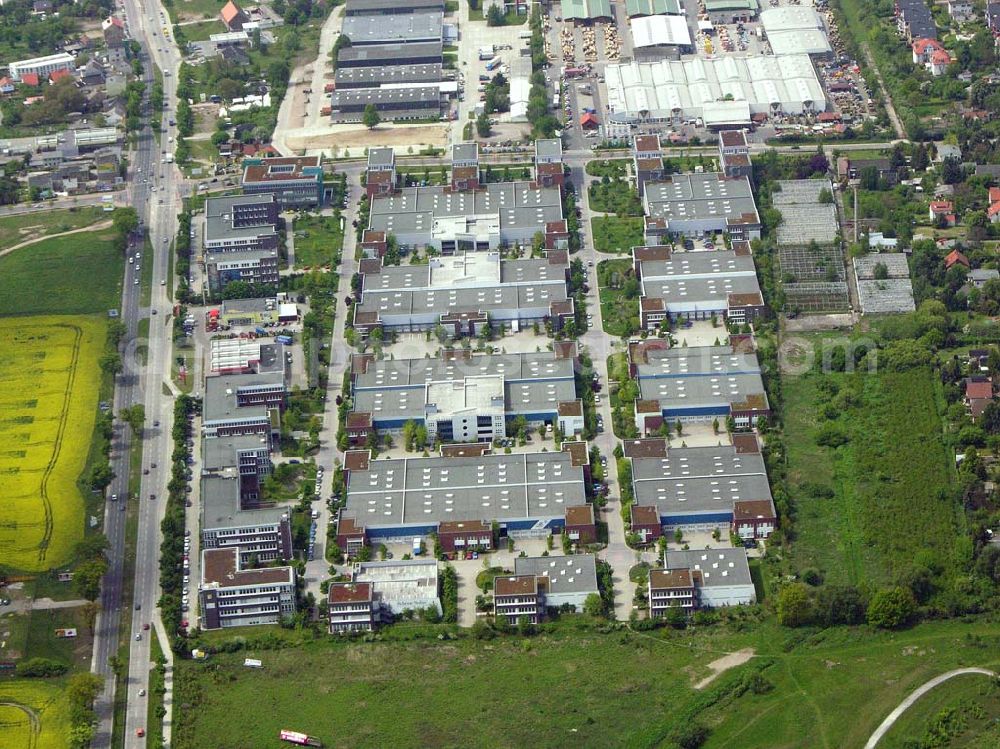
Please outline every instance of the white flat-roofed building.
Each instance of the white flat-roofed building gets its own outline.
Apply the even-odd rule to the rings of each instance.
[[[800,114],[824,111],[828,103],[809,56],[805,54],[740,58],[729,56],[714,58],[686,57],[679,60],[609,64],[605,71],[608,92],[609,118],[613,123],[654,122],[678,122],[692,118],[701,118],[707,127],[748,124],[752,114]]]
[[[729,549],[675,550],[665,551],[663,571],[688,571],[694,592],[693,608],[717,608],[756,603],[756,592],[750,573],[746,550],[742,548],[727,548]],[[661,598],[657,593],[658,589],[654,587],[660,578],[654,579],[651,574],[650,585],[651,616],[661,616],[673,602]],[[663,603],[659,606],[653,606],[654,599]]]
[[[440,614],[442,610],[439,594],[438,565],[436,560],[404,560],[400,561],[376,561],[355,563],[353,570],[353,579],[355,583],[371,585],[375,603],[384,611],[396,617],[407,610],[422,611],[432,607]]]
[[[678,15],[651,15],[631,19],[631,31],[633,38],[633,45],[636,49],[671,46],[688,48],[692,47],[692,40],[686,17]]]
[[[26,74],[37,74],[41,80],[47,78],[51,73],[62,70],[71,71],[75,70],[75,58],[68,53],[62,52],[57,54],[10,62],[9,67],[10,77],[17,81],[21,80],[22,76]]]
[[[760,21],[772,50],[775,55],[803,54],[814,55],[828,55],[833,53],[822,17],[813,7],[799,6],[783,6],[766,9],[760,13]]]

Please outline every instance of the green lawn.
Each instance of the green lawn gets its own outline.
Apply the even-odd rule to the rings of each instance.
[[[87,671],[90,667],[90,653],[91,639],[89,627],[82,607],[63,609],[33,609],[26,631],[24,658],[42,657],[62,663],[73,669]],[[77,638],[61,638],[56,636],[56,629],[73,629],[77,629]]]
[[[879,744],[884,749],[906,749],[919,746],[978,747],[1000,746],[1000,684],[984,675],[960,675],[939,686],[924,696],[901,716]]]
[[[919,564],[953,572],[963,553],[954,541],[962,531],[962,516],[952,495],[953,471],[948,450],[940,439],[939,386],[930,370],[916,370],[902,373],[856,374],[831,373],[784,378],[785,442],[787,446],[789,489],[795,510],[795,539],[791,545],[792,569],[818,568],[829,582],[879,585]],[[816,444],[820,433],[835,433],[848,438],[844,445],[834,448]],[[836,388],[834,396],[822,391],[821,387]]]
[[[632,247],[644,245],[643,218],[629,217],[621,218],[616,216],[592,217],[591,224],[595,249],[606,252],[630,252]]]
[[[330,266],[334,260],[334,254],[341,252],[343,245],[343,233],[340,227],[340,219],[332,216],[320,216],[311,215],[296,218],[294,222],[295,262],[296,268]]]
[[[612,179],[617,178],[623,178],[628,175],[630,159],[600,159],[587,162],[585,170],[588,175],[599,177],[607,176]]]
[[[171,20],[175,22],[181,20],[219,19],[219,13],[225,4],[225,0],[175,0],[168,10],[168,14]],[[183,26],[184,30],[191,26]]]
[[[29,246],[0,258],[0,316],[46,314],[84,314],[102,312],[119,307],[121,277],[123,273],[123,258],[113,247],[113,230],[109,229],[48,239]]]
[[[180,27],[185,38],[190,42],[207,41],[212,34],[226,33],[226,29],[224,25],[218,17],[212,20],[207,20],[199,23],[189,24]],[[183,6],[183,0],[181,2]]]
[[[634,747],[676,746],[672,740],[697,722],[710,730],[705,747],[816,747],[824,749],[859,747],[892,708],[921,682],[959,664],[995,666],[1000,662],[1000,635],[990,622],[935,622],[897,633],[872,632],[864,628],[828,630],[813,634],[781,630],[765,623],[750,628],[736,619],[731,623],[681,632],[662,630],[654,633],[598,632],[567,621],[532,639],[510,636],[483,643],[474,639],[349,643],[272,630],[279,638],[300,637],[296,647],[212,655],[207,662],[178,661],[175,670],[176,704],[198,705],[197,709],[174,711],[174,744],[176,748],[273,746],[280,728],[303,731],[335,746],[468,747],[470,726],[475,726],[475,742],[481,746]],[[726,672],[699,692],[692,684],[709,674],[707,663],[741,648],[754,648],[758,658]],[[226,638],[270,635],[262,628],[224,634]],[[241,661],[248,656],[262,659],[264,669],[245,669]]]
[[[623,259],[601,261],[597,267],[603,328],[606,333],[616,336],[628,335],[639,330],[639,306],[638,287],[634,281],[631,260]]]
[[[74,209],[47,210],[43,212],[13,215],[0,219],[0,250],[30,240],[87,226],[109,218],[99,207],[88,206]]]

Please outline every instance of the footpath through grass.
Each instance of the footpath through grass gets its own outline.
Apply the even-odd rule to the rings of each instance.
[[[634,633],[619,630],[603,634],[564,619],[549,633],[530,638],[503,637],[487,642],[475,640],[351,643],[279,632],[279,637],[302,637],[297,647],[213,654],[207,662],[181,661],[175,665],[176,702],[199,707],[175,712],[174,743],[176,748],[270,746],[281,727],[305,732],[330,745],[467,747],[469,726],[475,725],[476,742],[484,746],[544,746],[548,747],[669,746],[687,729],[700,724],[710,732],[705,747],[858,747],[906,694],[929,678],[958,665],[994,666],[1000,662],[1000,631],[995,622],[932,622],[901,633],[874,632],[866,628],[789,631],[764,622],[747,627],[747,613],[730,622],[696,630]],[[726,654],[749,646],[757,655],[744,665],[726,672],[701,691],[692,686],[711,672],[707,664]],[[264,669],[247,669],[241,664],[246,656],[261,658]],[[253,638],[266,634],[259,629],[225,634]]]
[[[76,209],[64,209],[40,211],[36,213],[18,214],[4,217],[0,222],[0,251],[18,244],[46,236],[89,226],[107,218],[100,208],[89,206]]]
[[[954,472],[948,450],[940,439],[939,386],[930,369],[904,372],[810,374],[784,378],[784,409],[790,495],[794,503],[796,536],[791,545],[791,559],[798,569],[817,568],[829,582],[882,585],[911,569],[915,563],[955,572],[972,551],[963,547],[961,508],[954,494]]]
[[[110,229],[47,239],[0,258],[0,316],[52,314],[74,315],[106,312],[110,309],[119,307],[124,259],[113,247],[114,231]]]
[[[22,679],[18,680],[0,680],[0,747],[12,749],[60,749],[68,746],[71,706],[65,690],[65,679]]]
[[[1000,683],[984,675],[969,674],[955,677],[925,695],[903,714],[880,742],[880,749],[910,749],[928,747],[1000,747]]]

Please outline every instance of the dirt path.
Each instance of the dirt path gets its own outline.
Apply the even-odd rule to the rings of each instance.
[[[863,40],[861,47],[866,59],[867,63],[871,68],[874,73],[884,99],[886,111],[896,133],[898,138],[906,140],[907,136],[905,129],[895,110],[892,100],[885,85],[882,75],[877,65],[867,42]]]
[[[36,749],[40,731],[40,719],[35,711],[27,706],[16,702],[4,702],[0,702],[0,706],[8,707],[20,710],[27,716],[30,728],[29,741],[27,745],[30,749]]]
[[[48,239],[66,236],[78,233],[110,228],[112,225],[112,220],[107,220],[92,225],[54,234],[49,234],[24,241],[5,249],[0,250],[0,258],[16,250]]]
[[[933,678],[916,689],[897,706],[878,727],[866,743],[864,749],[874,749],[878,743],[903,713],[925,694],[939,685],[959,675],[976,674],[997,677],[996,673],[987,669],[971,667],[955,669]]]
[[[755,654],[754,648],[747,648],[742,650],[730,653],[708,664],[708,668],[712,670],[713,673],[697,682],[693,687],[698,690],[703,689],[723,673],[728,670],[748,662]]]

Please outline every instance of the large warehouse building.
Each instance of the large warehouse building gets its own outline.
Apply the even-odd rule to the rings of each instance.
[[[544,259],[502,260],[497,253],[477,252],[442,258],[432,258],[427,265],[382,266],[379,259],[363,260],[361,267],[362,284],[360,301],[354,305],[354,328],[366,334],[378,326],[388,331],[411,332],[430,330],[442,326],[454,335],[476,335],[488,326],[503,325],[512,328],[549,320],[556,329],[573,316],[573,301],[567,290],[568,254],[564,251],[549,251]]]
[[[714,59],[692,58],[607,65],[606,76],[611,121],[617,123],[680,121],[699,117],[707,127],[748,124],[753,114],[798,114],[825,111],[827,101],[808,54],[742,58],[728,57]]]
[[[811,7],[795,6],[784,6],[765,10],[760,15],[760,20],[767,38],[775,55],[803,54],[814,55],[827,55],[832,52],[823,21],[819,13]]]
[[[353,444],[364,444],[370,431],[398,433],[407,421],[426,426],[429,440],[472,442],[506,438],[506,421],[521,416],[534,428],[544,423],[557,424],[564,433],[570,434],[583,429],[583,419],[561,416],[571,403],[579,405],[575,388],[575,344],[562,343],[552,352],[476,356],[467,351],[449,352],[433,359],[376,360],[370,355],[356,355],[352,361],[352,409],[346,433]]]
[[[648,344],[630,347],[630,357],[639,383],[640,397],[635,404],[635,423],[641,434],[655,433],[665,424],[671,425],[677,422],[709,422],[717,418],[723,423],[730,415],[738,428],[753,427],[760,417],[766,417],[771,413],[755,352],[741,350],[739,345],[698,347],[658,348],[659,340]]]
[[[348,471],[346,501],[340,515],[339,524],[361,529],[368,542],[404,540],[436,533],[442,524],[455,523],[496,522],[501,536],[526,536],[543,537],[560,532],[567,525],[567,509],[587,505],[583,468],[574,465],[569,452],[547,452],[453,458],[438,457],[393,459],[370,461],[361,469]]]

